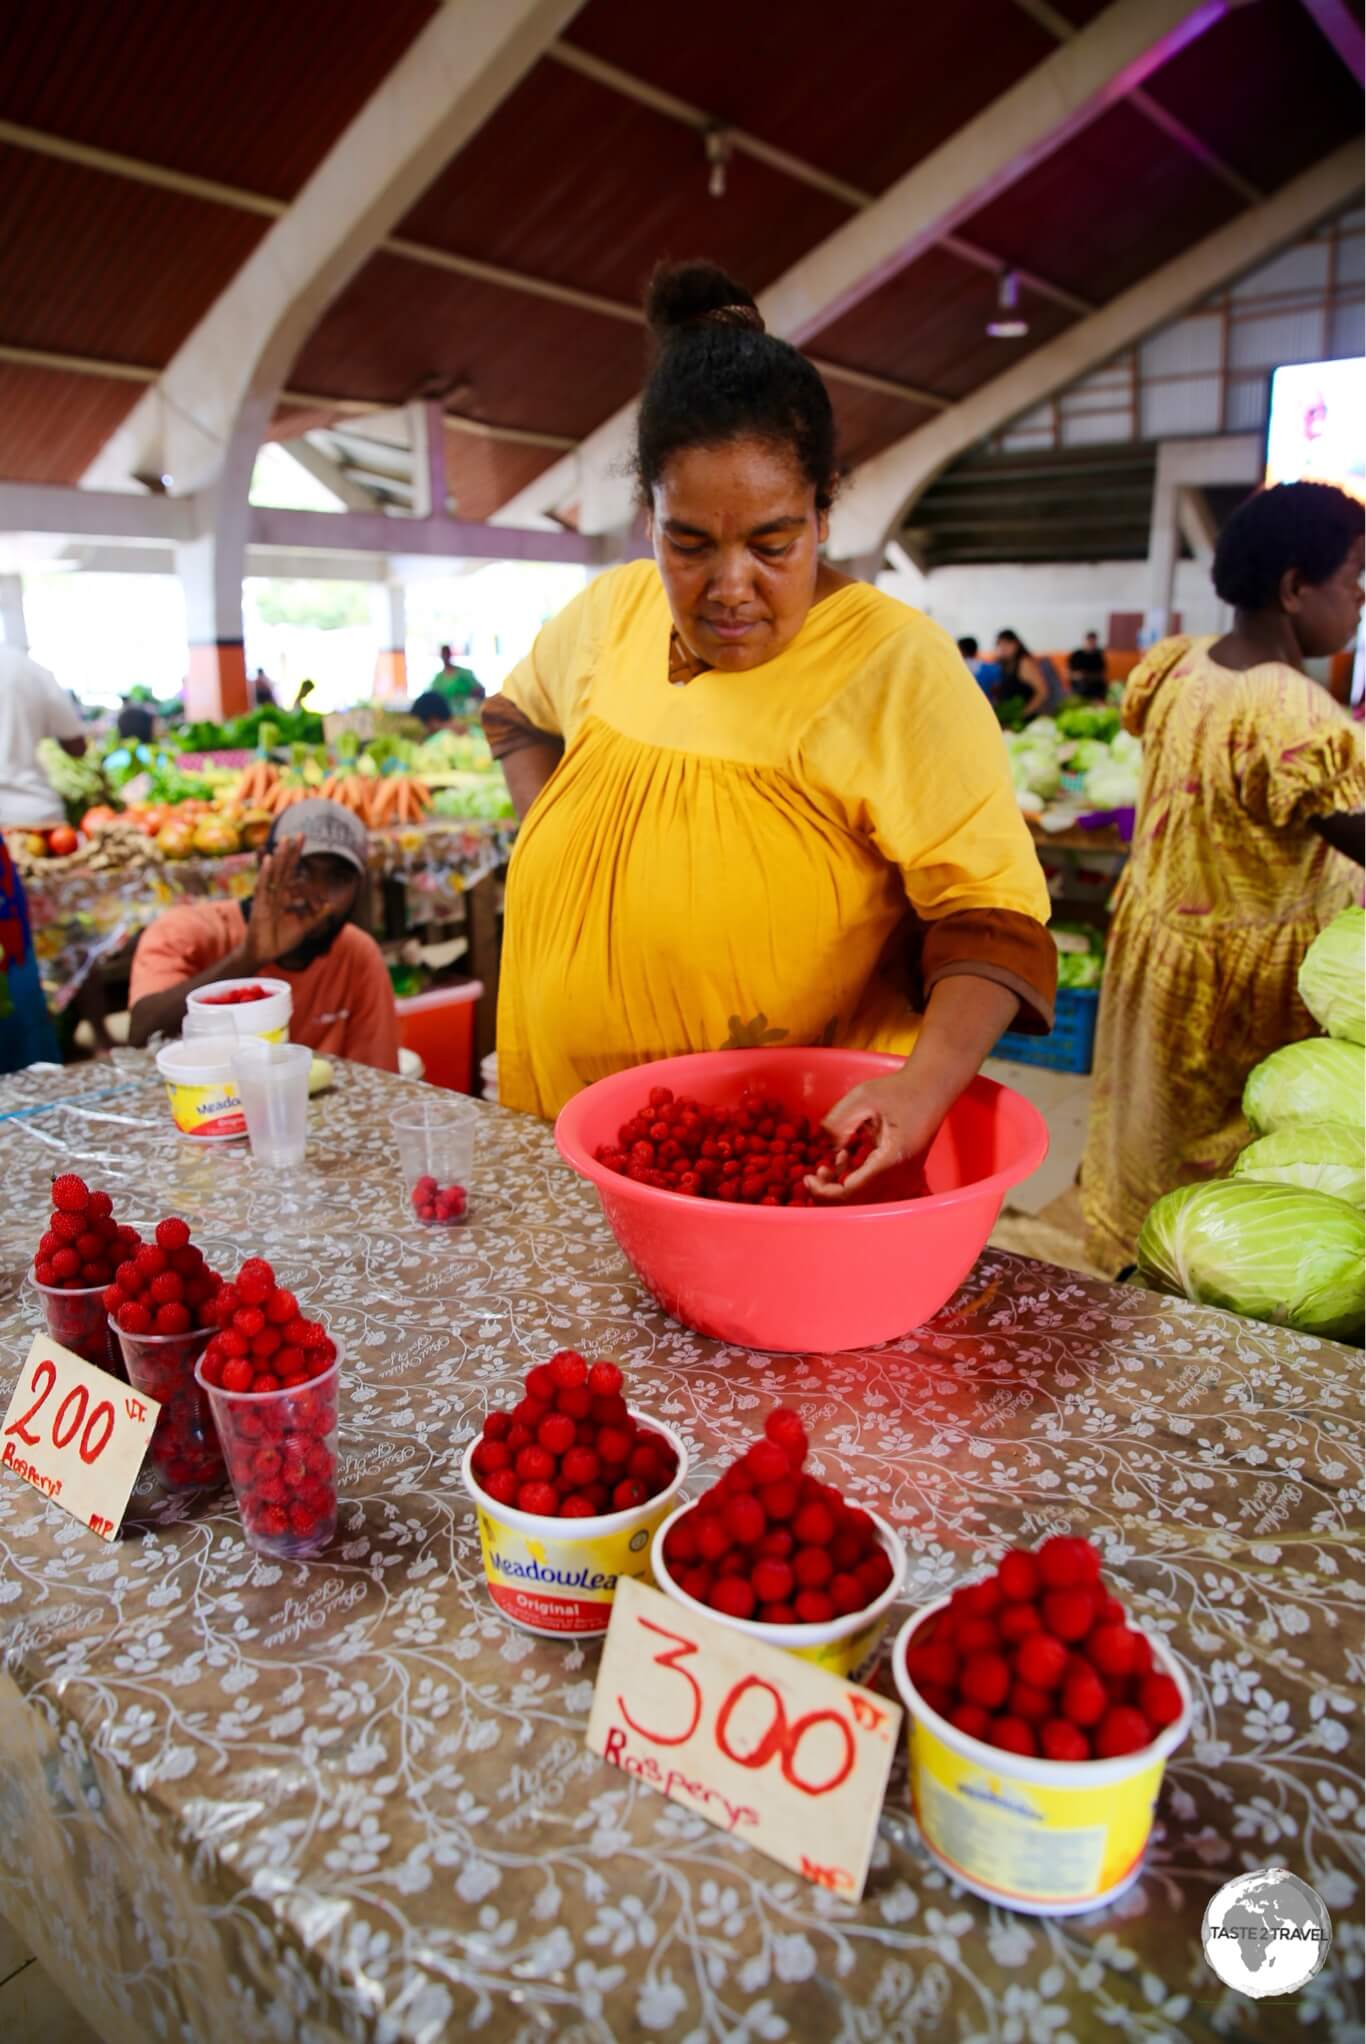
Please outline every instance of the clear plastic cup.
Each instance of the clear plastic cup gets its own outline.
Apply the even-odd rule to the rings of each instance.
[[[471,1117],[453,1117],[447,1108],[424,1102],[417,1106],[404,1108],[393,1116],[391,1127],[398,1146],[409,1215],[424,1226],[459,1226],[469,1217],[475,1123]]]
[[[337,1419],[341,1350],[328,1370],[305,1384],[262,1393],[233,1393],[205,1382],[201,1358],[195,1369],[196,1380],[208,1399],[248,1542],[257,1551],[282,1559],[305,1559],[321,1553],[334,1537],[337,1520]]]
[[[225,1465],[208,1400],[195,1378],[195,1364],[214,1331],[208,1328],[179,1335],[133,1335],[112,1324],[131,1385],[162,1404],[149,1448],[149,1461],[163,1489],[172,1493],[218,1486],[225,1480]]]
[[[313,1054],[307,1045],[271,1042],[256,1038],[239,1039],[231,1053],[231,1066],[236,1079],[253,1156],[269,1166],[287,1166],[299,1164],[305,1155],[309,1080]]]
[[[54,1341],[93,1365],[123,1377],[123,1367],[104,1304],[106,1285],[72,1290],[42,1285],[30,1271],[30,1280],[41,1301],[49,1333]]]

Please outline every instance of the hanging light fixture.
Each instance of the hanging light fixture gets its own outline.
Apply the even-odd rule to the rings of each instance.
[[[1019,312],[1019,277],[1015,271],[1006,269],[999,278],[996,316],[986,324],[986,332],[991,338],[1012,339],[1026,337],[1029,331],[1029,322]]]
[[[705,130],[704,137],[706,156],[709,165],[708,192],[713,199],[719,199],[725,196],[728,165],[732,149],[730,131],[724,127],[713,125]]]

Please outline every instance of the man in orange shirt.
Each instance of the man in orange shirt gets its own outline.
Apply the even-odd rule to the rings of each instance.
[[[377,943],[352,920],[365,883],[367,839],[363,824],[339,803],[311,798],[282,812],[266,843],[256,893],[245,906],[233,901],[198,901],[172,909],[153,922],[138,941],[131,973],[129,1042],[135,1046],[180,1031],[188,994],[212,982],[266,975],[287,981],[292,993],[291,1039],[324,1056],[339,1056],[395,1073],[398,1068],[398,1024],[392,988]]]

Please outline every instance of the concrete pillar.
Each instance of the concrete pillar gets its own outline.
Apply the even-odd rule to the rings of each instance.
[[[22,577],[16,573],[0,573],[0,637],[5,645],[24,652],[29,649],[24,609]]]
[[[408,682],[406,662],[406,604],[403,584],[397,581],[374,587],[372,603],[381,635],[381,647],[376,659],[374,682],[375,698],[385,700],[407,700]]]
[[[225,449],[218,478],[198,495],[196,510],[198,536],[175,546],[176,573],[185,595],[189,654],[185,704],[188,718],[219,721],[243,714],[251,707],[243,643],[242,588],[250,514],[249,495],[255,461],[269,424],[270,398],[255,396],[243,403]]]

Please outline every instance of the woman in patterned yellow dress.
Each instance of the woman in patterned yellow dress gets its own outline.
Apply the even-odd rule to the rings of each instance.
[[[996,721],[949,638],[920,615],[820,560],[836,467],[833,413],[818,374],[794,348],[767,335],[748,292],[708,264],[660,271],[647,307],[660,350],[640,408],[638,467],[656,558],[602,574],[548,626],[483,716],[524,823],[510,868],[498,1037],[500,1098],[512,1106],[549,1116],[587,1082],[655,1057],[740,1044],[841,1044],[910,1053],[902,1071],[854,1091],[830,1120],[838,1137],[872,1116],[882,1137],[865,1175],[919,1153],[1005,1027],[1050,1027],[1055,963],[1041,873],[1016,805]]]
[[[1218,640],[1169,639],[1155,648],[1131,675],[1124,697],[1124,726],[1143,740],[1143,780],[1132,855],[1120,885],[1107,953],[1082,1193],[1090,1255],[1113,1272],[1132,1262],[1138,1229],[1152,1201],[1179,1184],[1224,1173],[1250,1135],[1239,1106],[1246,1077],[1265,1055],[1317,1029],[1296,991],[1298,967],[1316,932],[1359,895],[1366,785],[1359,729],[1303,669],[1305,659],[1334,653],[1354,635],[1362,607],[1362,506],[1330,485],[1302,482],[1259,493],[1238,509],[1221,535],[1214,566],[1215,591],[1236,610],[1233,630]]]

